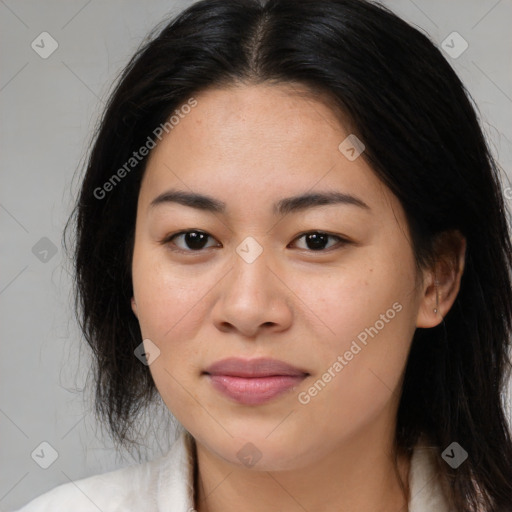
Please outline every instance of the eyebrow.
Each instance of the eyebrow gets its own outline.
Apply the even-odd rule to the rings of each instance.
[[[333,191],[327,191],[323,192],[307,193],[282,199],[273,204],[273,215],[284,215],[305,210],[311,208],[320,206],[340,204],[345,205],[352,205],[370,211],[371,209],[364,201],[354,195]],[[170,203],[175,203],[194,208],[214,213],[225,213],[226,207],[226,203],[210,196],[197,193],[177,190],[169,190],[155,197],[150,204],[151,209],[157,206]]]

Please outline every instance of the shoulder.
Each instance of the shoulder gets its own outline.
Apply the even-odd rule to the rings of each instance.
[[[182,433],[167,454],[153,461],[132,465],[113,471],[62,484],[36,498],[16,512],[48,512],[71,511],[75,512],[128,511],[147,512],[157,510],[162,501],[174,503],[179,501],[188,502],[189,497],[186,492],[191,469],[190,467],[188,438],[186,433]],[[161,486],[162,478],[170,485]],[[161,495],[164,488],[166,495]]]
[[[131,466],[107,473],[97,475],[60,485],[36,498],[19,510],[19,512],[46,512],[63,510],[72,510],[76,512],[85,512],[103,510],[117,510],[127,502],[137,502],[140,498],[140,489],[148,485],[144,492],[150,492],[152,482],[151,473],[155,463],[146,463],[138,466]]]

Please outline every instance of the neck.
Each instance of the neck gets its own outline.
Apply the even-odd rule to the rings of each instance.
[[[277,471],[260,471],[234,465],[216,455],[196,442],[197,464],[195,509],[199,512],[239,512],[241,508],[246,512],[302,512],[306,511],[335,512],[356,510],[360,512],[376,512],[393,510],[407,512],[408,488],[409,459],[402,456],[395,465],[393,454],[393,436],[387,436],[387,442],[383,443],[382,430],[351,438],[334,448],[327,456],[303,468]],[[401,487],[400,478],[406,488]]]

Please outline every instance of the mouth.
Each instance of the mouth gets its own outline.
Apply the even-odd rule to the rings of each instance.
[[[214,389],[236,402],[247,405],[256,405],[265,403],[288,391],[292,390],[307,377],[310,373],[279,360],[263,358],[248,360],[237,358],[229,358],[217,362],[206,369],[203,373],[208,378]]]

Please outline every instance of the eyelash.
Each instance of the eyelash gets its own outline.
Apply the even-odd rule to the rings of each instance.
[[[177,237],[191,233],[197,233],[206,235],[207,237],[214,238],[206,232],[195,229],[191,229],[172,234],[160,241],[161,245],[166,245],[174,252],[186,254],[199,254],[212,247],[194,250],[192,249],[184,250],[186,249],[177,248],[173,241]],[[325,253],[337,248],[340,248],[352,242],[338,235],[334,235],[323,231],[316,231],[314,230],[305,232],[297,236],[293,241],[298,240],[310,234],[319,234],[328,236],[328,237],[337,239],[338,243],[326,249],[320,249],[316,250],[308,249],[300,249],[313,253]],[[175,246],[171,247],[171,242]]]

